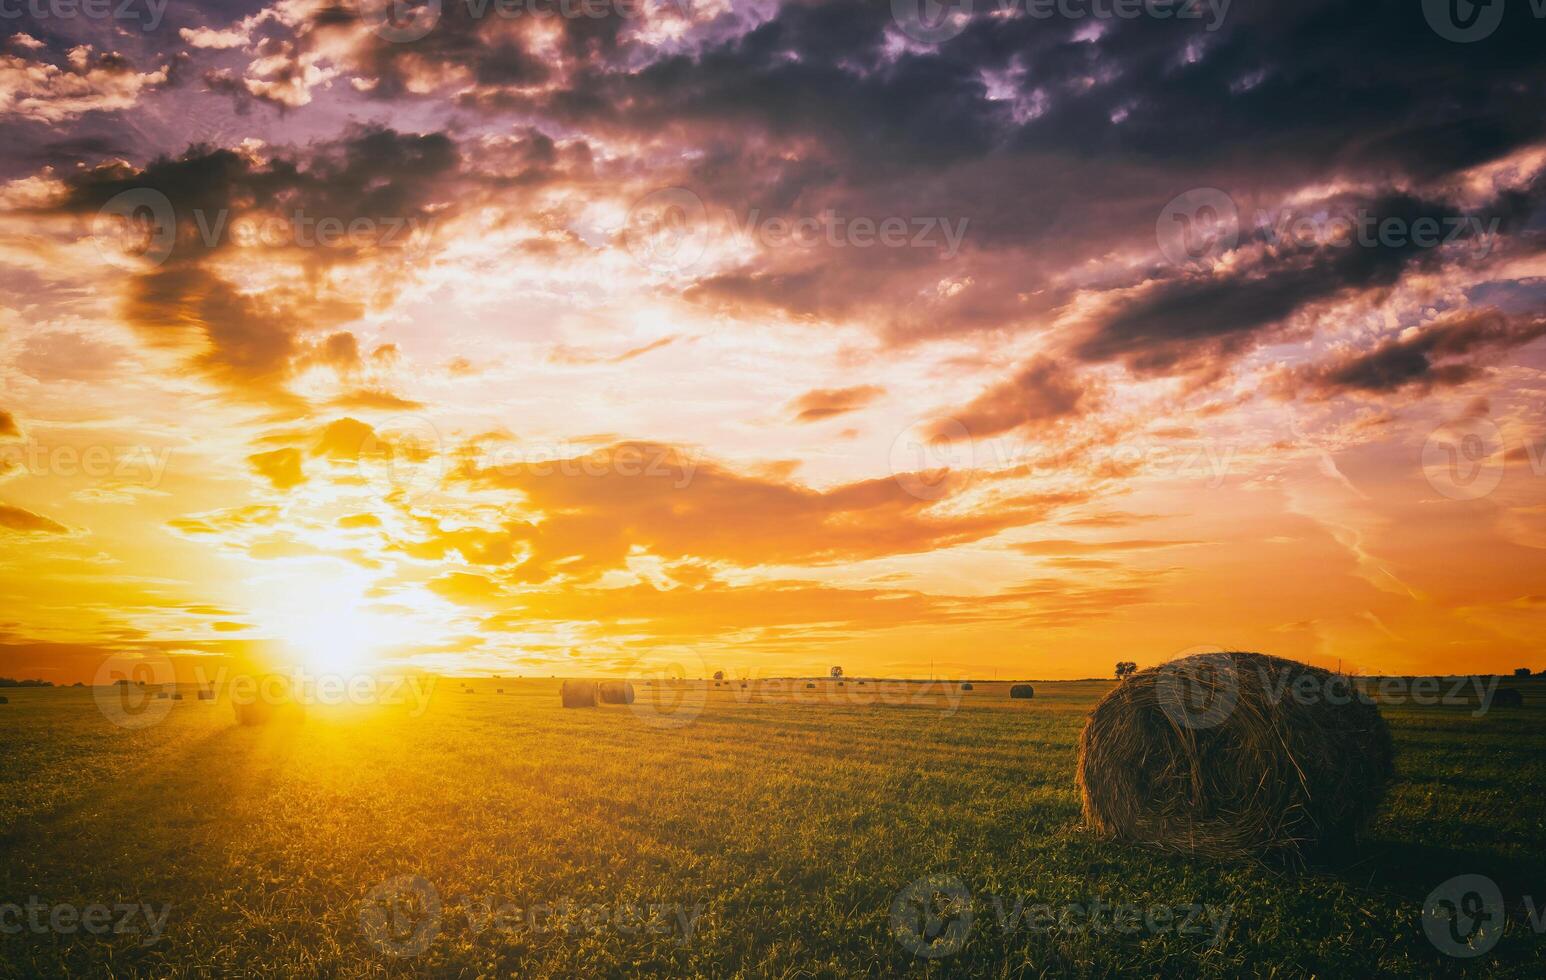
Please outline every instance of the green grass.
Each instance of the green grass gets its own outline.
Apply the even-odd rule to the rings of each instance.
[[[228,703],[177,702],[164,722],[136,732],[110,725],[87,690],[15,690],[0,711],[0,904],[170,903],[162,935],[0,934],[0,974],[21,975],[327,974],[828,976],[917,974],[992,976],[1137,975],[1546,976],[1546,941],[1531,928],[1524,896],[1546,904],[1546,743],[1541,737],[1546,691],[1527,681],[1528,707],[1475,717],[1465,707],[1385,708],[1400,751],[1400,777],[1359,855],[1344,866],[1301,873],[1179,859],[1100,841],[1081,829],[1074,771],[1077,732],[1105,683],[1038,683],[1034,702],[1009,702],[1003,685],[980,683],[954,709],[939,695],[893,695],[881,704],[857,686],[755,700],[734,687],[705,691],[703,709],[683,727],[656,727],[648,710],[560,710],[554,681],[475,681],[476,696],[443,679],[420,717],[402,707],[315,711],[301,727],[235,728]],[[1007,909],[1097,900],[1149,908],[1204,904],[1231,912],[1222,936],[1034,929],[1001,922],[994,900]],[[1511,908],[1505,936],[1477,960],[1446,958],[1425,938],[1420,914],[1431,889],[1462,872],[1493,877]],[[972,925],[960,950],[934,960],[914,957],[891,932],[891,903],[900,889],[929,874],[953,877],[971,893]],[[419,954],[394,958],[372,944],[361,924],[371,890],[400,876],[422,876],[442,900],[440,923]],[[521,912],[479,931],[469,920],[469,904],[491,899]],[[599,918],[656,904],[654,931]],[[699,913],[689,941],[675,913]]]

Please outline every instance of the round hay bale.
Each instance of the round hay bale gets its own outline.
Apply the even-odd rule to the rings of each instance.
[[[1081,736],[1077,768],[1086,824],[1103,835],[1179,853],[1226,859],[1317,856],[1351,842],[1375,811],[1393,774],[1393,746],[1377,707],[1357,695],[1350,679],[1309,665],[1251,652],[1199,654],[1136,673],[1110,691],[1091,712]]]
[[[590,680],[576,680],[570,679],[563,682],[561,686],[561,701],[564,708],[596,707],[598,700],[598,686],[596,681]]]
[[[1495,691],[1491,701],[1492,707],[1523,707],[1523,697],[1521,692],[1514,688],[1500,688]]]
[[[809,682],[805,685],[807,689],[813,689],[817,686],[813,682]]]
[[[974,690],[974,686],[971,682],[966,682],[961,684],[960,689],[963,691],[970,691]]]
[[[1010,699],[1034,699],[1034,689],[1032,685],[1028,684],[1016,684],[1011,686],[1009,693]]]
[[[8,704],[10,700],[6,697],[0,695],[0,704]]]
[[[626,680],[601,681],[598,687],[598,694],[601,702],[607,704],[632,704],[635,700],[635,693],[632,683]]]

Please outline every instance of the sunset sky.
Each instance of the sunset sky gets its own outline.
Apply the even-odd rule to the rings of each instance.
[[[845,667],[852,675],[1106,677],[1117,659],[1148,666],[1198,648],[1248,649],[1374,673],[1546,669],[1546,65],[1543,22],[1513,1],[1495,34],[1464,44],[1442,35],[1416,0],[1226,4],[1221,17],[1030,16],[1024,4],[979,2],[943,19],[908,19],[905,1],[594,0],[588,7],[443,0],[408,20],[342,0],[131,3],[134,19],[23,14],[0,27],[0,362],[0,675],[91,682],[107,657],[515,674],[625,674],[667,665],[767,676]]]

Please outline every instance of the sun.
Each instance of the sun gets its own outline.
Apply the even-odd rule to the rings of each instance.
[[[348,674],[356,672],[369,665],[377,648],[379,623],[367,613],[352,608],[322,614],[299,624],[300,629],[283,638],[295,650],[304,667],[325,674]]]
[[[285,583],[285,588],[269,591],[254,615],[270,634],[281,642],[297,667],[321,674],[333,675],[366,672],[377,666],[380,653],[392,644],[395,630],[388,618],[377,613],[368,597],[369,579],[346,574],[297,576]]]

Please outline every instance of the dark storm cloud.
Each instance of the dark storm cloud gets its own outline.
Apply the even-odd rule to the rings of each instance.
[[[440,133],[419,135],[367,128],[303,154],[258,159],[230,150],[193,147],[177,158],[162,157],[141,168],[117,161],[69,175],[67,194],[55,210],[88,217],[128,191],[162,194],[170,214],[151,213],[157,227],[169,220],[173,232],[162,264],[129,277],[122,300],[125,319],[157,345],[190,350],[193,364],[242,395],[288,402],[283,386],[299,360],[314,360],[312,346],[299,340],[307,331],[346,322],[364,312],[355,302],[316,295],[303,283],[257,295],[241,291],[208,266],[209,259],[239,249],[283,251],[314,267],[364,260],[382,251],[404,228],[422,227],[452,190],[460,159],[452,140]],[[322,342],[322,360],[342,369],[359,362],[348,333],[334,333]],[[368,233],[321,244],[319,223],[326,218],[346,226],[363,220]],[[245,241],[239,231],[243,220],[258,220],[256,237]]]
[[[1474,379],[1483,373],[1488,362],[1546,335],[1546,317],[1511,318],[1492,308],[1454,313],[1418,328],[1412,328],[1365,351],[1354,352],[1294,371],[1286,378],[1285,390],[1322,398],[1344,393],[1389,394],[1406,388],[1424,392],[1435,388],[1452,387]]]
[[[1417,4],[1378,0],[1361,4],[1233,5],[1221,29],[1209,33],[1196,21],[1041,19],[997,16],[983,3],[965,33],[935,47],[898,47],[889,4],[785,3],[772,20],[741,36],[627,71],[605,58],[592,58],[557,86],[505,90],[497,104],[620,138],[658,138],[699,151],[683,177],[709,204],[795,217],[832,205],[854,212],[967,220],[966,248],[951,264],[918,250],[766,254],[689,287],[687,298],[713,306],[778,310],[796,318],[863,318],[899,339],[1034,324],[1072,295],[1058,274],[1116,249],[1154,250],[1154,222],[1167,200],[1190,187],[1215,185],[1250,201],[1275,201],[1307,184],[1372,183],[1369,208],[1404,221],[1457,214],[1436,186],[1460,169],[1493,160],[1546,137],[1546,119],[1536,109],[1546,91],[1545,26],[1521,9],[1485,44],[1455,45],[1433,33]],[[1126,299],[1076,348],[1085,361],[1119,360],[1147,374],[1190,369],[1195,359],[1237,356],[1302,307],[1349,291],[1390,286],[1410,269],[1446,261],[1431,251],[1406,246],[1361,249],[1275,248],[1242,275],[1202,276],[1157,269],[1158,284]],[[972,289],[920,306],[917,285],[944,277],[971,279]]]

